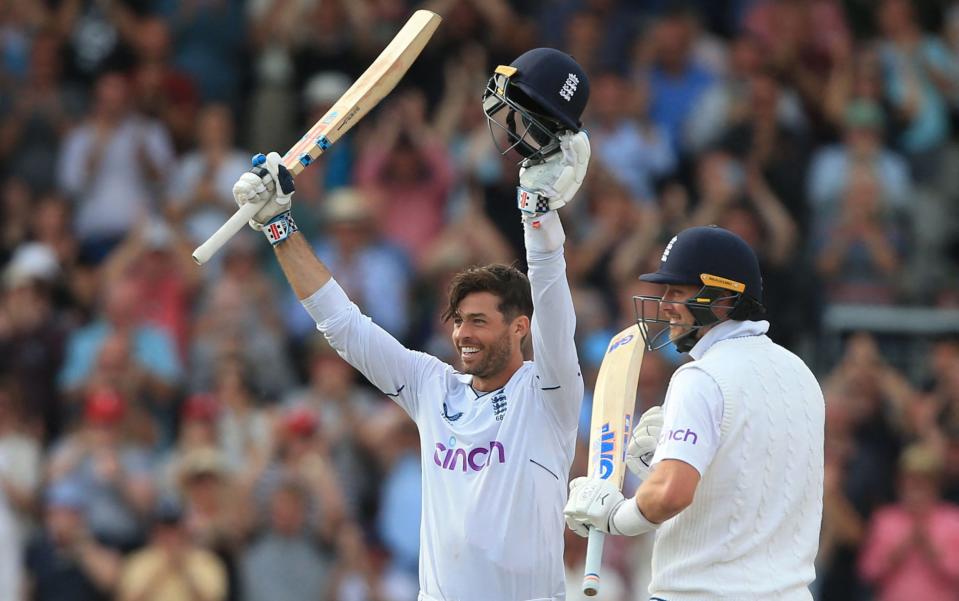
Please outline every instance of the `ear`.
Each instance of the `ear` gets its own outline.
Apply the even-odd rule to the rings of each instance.
[[[510,331],[518,335],[521,339],[526,337],[529,334],[531,326],[530,318],[525,315],[518,315],[512,322],[510,326]]]

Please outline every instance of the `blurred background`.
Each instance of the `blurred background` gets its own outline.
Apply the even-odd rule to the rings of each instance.
[[[420,486],[419,440],[411,420],[327,348],[283,280],[267,243],[246,230],[201,270],[189,253],[235,210],[230,188],[254,152],[286,149],[351,85],[418,5],[399,0],[2,0],[0,17],[0,600],[251,600],[410,601],[416,598]],[[558,47],[574,55],[590,75],[592,94],[585,118],[594,156],[587,181],[566,215],[568,273],[577,309],[579,354],[590,391],[608,337],[635,319],[630,296],[649,292],[635,276],[655,269],[665,241],[686,226],[715,223],[738,232],[761,256],[774,339],[803,356],[820,377],[827,401],[824,519],[814,592],[816,600],[959,600],[959,46],[959,4],[944,0],[440,0],[427,5],[446,19],[396,92],[297,180],[296,220],[349,294],[373,319],[407,345],[452,361],[448,326],[438,319],[450,275],[470,264],[523,261],[522,232],[514,201],[518,159],[494,151],[479,100],[493,67],[539,45]],[[651,540],[642,538],[607,543],[603,600],[646,600]],[[668,352],[646,356],[636,413],[662,401],[669,376],[683,358]],[[567,535],[571,598],[577,600],[585,543]],[[590,400],[587,393],[574,476],[583,473]]]

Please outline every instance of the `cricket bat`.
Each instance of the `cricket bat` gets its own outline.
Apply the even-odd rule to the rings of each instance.
[[[295,177],[348,131],[395,87],[418,56],[435,31],[442,19],[439,15],[427,10],[417,10],[377,58],[320,120],[283,156],[282,163]],[[243,227],[262,205],[249,203],[243,206],[191,254],[196,263],[203,265],[231,238]]]
[[[589,442],[588,476],[596,476],[613,481],[619,489],[622,485],[625,473],[625,455],[628,441],[632,428],[632,418],[636,397],[639,375],[645,349],[645,343],[637,323],[613,336],[602,361],[594,390]],[[583,591],[586,596],[595,596],[599,591],[602,556],[605,533],[591,528],[588,537],[583,584]]]

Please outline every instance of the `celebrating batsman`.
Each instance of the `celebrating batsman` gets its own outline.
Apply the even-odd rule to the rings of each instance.
[[[566,481],[573,456],[583,385],[574,344],[575,316],[565,272],[564,231],[556,210],[572,199],[584,178],[591,150],[579,119],[588,97],[588,81],[580,66],[567,55],[551,49],[535,49],[496,69],[484,96],[484,109],[501,144],[524,155],[517,195],[530,275],[502,265],[469,268],[454,277],[444,317],[453,321],[452,339],[461,363],[458,370],[432,356],[405,348],[360,311],[314,254],[290,214],[293,181],[275,153],[259,158],[259,164],[233,186],[237,204],[263,203],[250,225],[265,234],[298,298],[336,351],[409,414],[419,428],[424,498],[419,565],[421,601],[507,601],[564,599],[563,520]],[[531,335],[535,361],[525,363],[520,345]]]
[[[655,530],[650,591],[652,601],[766,600],[811,601],[808,585],[813,581],[822,510],[824,431],[824,400],[815,377],[800,359],[765,336],[769,323],[763,320],[762,281],[757,258],[751,248],[732,232],[712,226],[684,229],[665,247],[658,272],[642,275],[641,280],[665,285],[664,295],[633,297],[649,351],[672,344],[695,359],[673,373],[662,409],[655,407],[640,418],[627,451],[627,465],[644,480],[634,498],[626,499],[610,481],[579,477],[570,483],[570,497],[565,512],[570,528],[585,537],[589,528],[630,536]]]

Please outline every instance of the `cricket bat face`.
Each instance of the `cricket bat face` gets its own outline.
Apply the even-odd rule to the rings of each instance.
[[[282,158],[283,165],[295,176],[316,159],[349,130],[393,89],[407,71],[435,31],[441,20],[440,16],[428,10],[417,10],[372,64],[330,109]],[[231,218],[194,251],[193,258],[199,264],[204,264],[234,235],[238,232],[261,207],[252,203],[248,203],[235,212]]]
[[[428,10],[418,10],[414,14],[370,66],[330,109],[284,156],[282,162],[293,175],[297,175],[381,101],[397,84],[420,53],[442,20],[440,16]]]
[[[634,407],[640,369],[645,348],[644,336],[640,325],[636,324],[622,331],[612,338],[602,362],[594,391],[589,445],[588,476],[612,481],[620,489],[625,473],[625,452],[632,425],[632,414]],[[594,596],[599,592],[601,563],[605,535],[600,529],[590,529],[584,568],[583,591],[586,596]]]
[[[635,403],[639,374],[645,347],[639,325],[634,325],[617,334],[612,338],[602,362],[594,391],[589,443],[588,475],[610,480],[621,487],[625,473],[625,456],[626,446],[632,427],[632,414]]]

